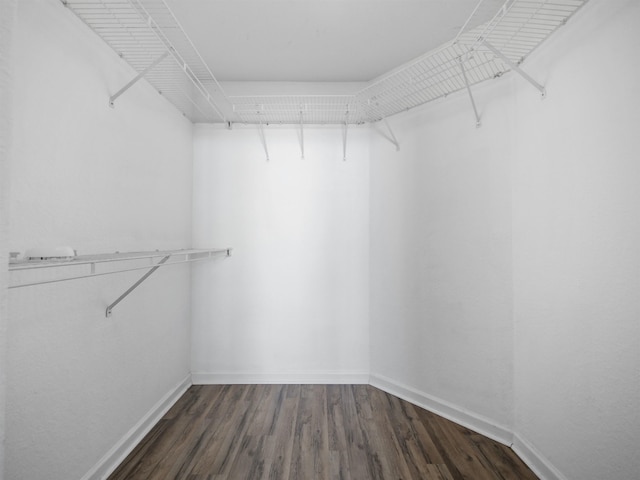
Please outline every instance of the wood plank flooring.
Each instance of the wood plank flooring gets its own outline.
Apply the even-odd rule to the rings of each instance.
[[[191,387],[114,472],[108,480],[140,480],[173,479],[196,480],[315,480],[329,479],[350,480],[533,480],[537,478],[509,448],[373,387],[366,385],[210,385]]]

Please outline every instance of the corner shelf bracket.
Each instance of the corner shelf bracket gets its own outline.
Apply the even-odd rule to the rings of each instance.
[[[512,61],[496,48],[487,41],[483,39],[482,45],[489,49],[493,54],[499,58],[513,70],[517,73],[532,85],[538,90],[540,91],[542,98],[546,98],[546,91],[545,87],[532,78],[532,77],[519,67],[516,63]]]
[[[150,71],[166,58],[169,54],[169,51],[166,51],[155,60],[141,72],[137,75],[117,92],[109,98],[109,107],[114,108],[114,104],[115,100],[146,75]]]

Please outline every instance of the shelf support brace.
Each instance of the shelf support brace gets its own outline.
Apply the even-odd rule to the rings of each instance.
[[[347,138],[348,123],[345,120],[345,122],[343,125],[342,133],[343,135],[343,161],[346,161]]]
[[[259,126],[259,130],[262,143],[266,156],[266,161],[270,161],[264,130],[263,124],[261,119],[259,119],[260,121]]]
[[[303,120],[303,112],[301,108],[300,115],[300,131],[301,151],[301,158],[304,159],[304,139]]]
[[[112,309],[132,292],[136,288],[143,282],[152,274],[163,264],[168,261],[171,255],[166,255],[136,282],[117,299],[106,308],[106,317],[110,317],[112,313]]]
[[[496,48],[484,39],[481,43],[510,67],[510,68],[521,76],[537,89],[540,91],[542,98],[546,98],[546,90],[544,86],[540,84],[535,80],[528,74]]]
[[[346,161],[347,140],[348,126],[348,118],[349,114],[348,105],[345,114],[345,118],[342,131],[343,137],[343,161]]]
[[[164,53],[135,77],[117,92],[109,98],[109,106],[114,109],[114,103],[116,99],[142,78],[169,55],[169,51]]]
[[[476,121],[476,128],[479,128],[481,126],[481,122],[474,99],[472,93],[468,80],[462,57],[459,57],[459,63],[461,68],[462,74],[468,94],[473,108]]]
[[[384,119],[383,120],[385,125],[391,137],[392,138],[388,138],[385,136],[396,148],[396,152],[400,150],[400,147],[398,142],[391,127],[386,118]]]

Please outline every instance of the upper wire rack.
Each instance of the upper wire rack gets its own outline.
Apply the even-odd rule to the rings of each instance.
[[[223,89],[164,0],[61,0],[140,74],[169,51],[169,55],[146,73],[143,77],[194,123],[300,124],[359,124],[376,121],[448,95],[464,88],[502,75],[512,68],[488,46],[498,51],[509,61],[518,65],[589,0],[507,0],[490,20],[475,27],[474,17],[484,0],[480,2],[455,39],[369,82],[366,87],[352,95],[257,95],[227,96]]]

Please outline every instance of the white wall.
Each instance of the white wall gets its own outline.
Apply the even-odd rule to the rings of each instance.
[[[348,131],[348,161],[342,161],[342,134],[340,128],[306,128],[304,132],[305,159],[301,159],[298,129],[285,127],[267,127],[265,133],[271,161],[267,163],[257,128],[234,127],[232,131],[200,124],[195,130],[193,239],[195,246],[234,247],[234,256],[218,262],[194,265],[193,292],[192,369],[195,382],[315,382],[366,381],[368,372],[368,178],[368,130],[352,128]]]
[[[515,345],[515,429],[518,435],[550,461],[568,479],[631,479],[640,476],[638,449],[640,442],[640,234],[640,99],[637,80],[640,76],[640,2],[616,0],[589,3],[570,26],[545,46],[528,66],[530,73],[546,82],[550,97],[541,104],[522,87],[515,98],[518,111],[516,138],[513,162]]]
[[[512,421],[513,357],[512,345],[511,290],[510,127],[512,115],[504,96],[509,93],[509,85],[486,84],[478,90],[476,100],[482,107],[483,128],[477,129],[467,94],[460,94],[420,110],[393,118],[390,123],[401,144],[400,152],[380,135],[373,137],[371,161],[371,369],[373,382],[445,414],[464,411],[474,415],[464,421],[497,438],[504,438]]]
[[[510,432],[515,433],[515,448],[545,479],[636,479],[640,466],[636,452],[640,437],[640,355],[637,347],[640,339],[640,233],[639,98],[637,93],[640,4],[630,0],[593,1],[524,64],[525,69],[546,84],[549,95],[544,102],[527,82],[512,75],[474,89],[483,119],[482,129],[473,129],[472,110],[464,93],[391,120],[403,150],[397,155],[383,139],[373,140],[371,173],[371,360],[373,381],[509,441]]]
[[[0,2],[0,480],[4,479],[5,437],[6,385],[6,372],[7,324],[7,295],[8,273],[5,267],[8,260],[8,223],[9,147],[11,140],[11,65],[11,41],[13,34],[14,17],[16,9],[16,3],[12,0],[10,1]]]
[[[342,162],[342,132],[332,128],[305,128],[305,160],[300,159],[297,128],[267,127],[270,162],[266,163],[257,129],[197,126],[192,144],[192,127],[143,82],[135,86],[110,110],[105,100],[133,75],[120,59],[56,0],[29,0],[19,2],[14,42],[13,130],[10,166],[0,159],[3,183],[11,170],[9,231],[0,215],[0,252],[54,244],[72,244],[80,253],[189,246],[232,246],[236,255],[216,261],[160,271],[117,308],[112,319],[104,320],[103,309],[140,275],[133,274],[9,291],[7,326],[6,478],[79,479],[162,399],[179,387],[192,369],[196,382],[323,381],[366,381],[369,371],[373,382],[507,442],[515,432],[515,447],[545,479],[628,479],[640,472],[636,452],[640,438],[639,275],[640,267],[638,98],[640,5],[632,0],[592,0],[571,22],[525,63],[524,67],[548,86],[549,97],[542,102],[534,88],[512,75],[474,89],[484,125],[477,130],[465,92],[390,120],[403,150],[364,129],[349,129],[348,162]],[[2,183],[3,209],[8,190]]]
[[[191,231],[192,125],[146,83],[139,83],[118,99],[115,110],[107,106],[109,96],[135,75],[118,56],[57,0],[19,1],[14,36],[13,130],[9,219],[9,251],[22,251],[35,246],[72,245],[80,254],[190,247]],[[190,268],[178,266],[159,270],[105,318],[103,309],[143,274],[138,272],[9,290],[6,458],[7,479],[80,479],[164,398],[188,381],[189,366]]]

